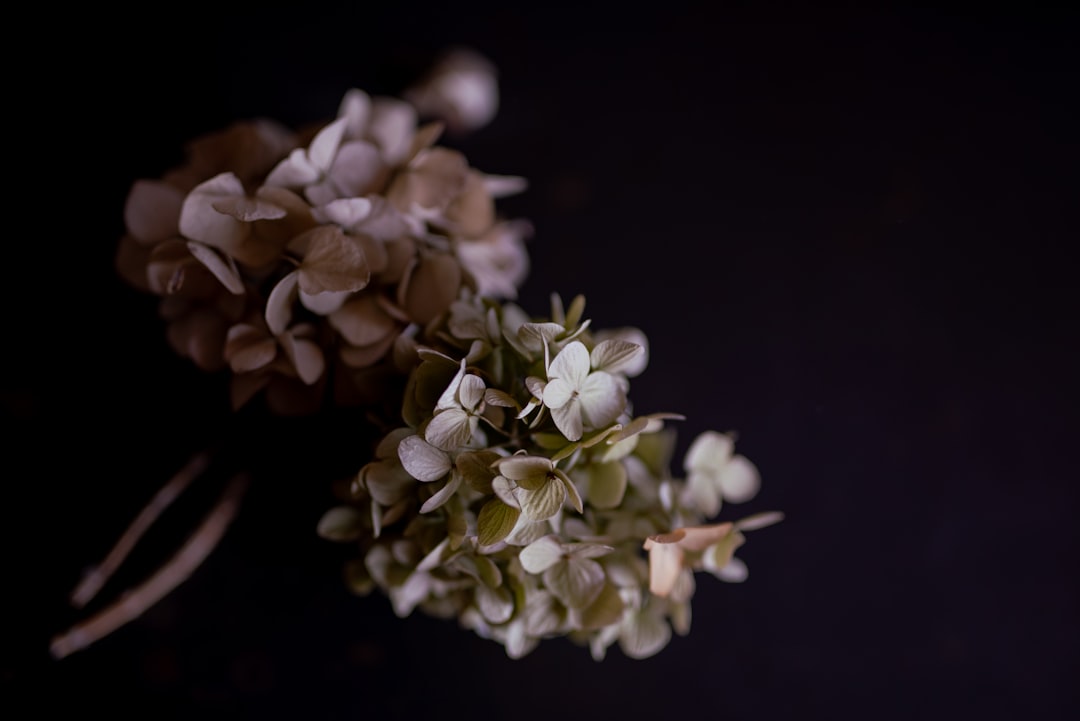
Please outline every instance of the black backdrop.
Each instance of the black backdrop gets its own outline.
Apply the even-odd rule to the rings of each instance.
[[[59,16],[20,27],[28,45],[9,60],[9,136],[5,372],[3,692],[8,718],[36,718],[57,705],[108,718],[324,719],[445,717],[506,719],[708,716],[735,719],[1068,718],[1077,713],[1078,584],[1076,432],[1077,294],[1071,248],[1077,239],[1076,14],[1031,6],[1022,14],[724,8],[627,10],[479,4],[310,3],[285,10],[215,10],[162,6],[146,17]],[[450,622],[393,616],[385,599],[349,596],[338,575],[343,551],[314,537],[314,524],[330,500],[327,478],[354,469],[362,442],[344,424],[273,425],[229,415],[223,386],[170,353],[152,300],[124,287],[111,270],[124,197],[133,179],[158,176],[177,161],[184,141],[242,117],[267,116],[292,124],[328,117],[348,87],[393,95],[417,76],[438,51],[460,43],[482,51],[501,71],[502,108],[492,125],[455,143],[483,171],[527,176],[531,188],[501,207],[537,227],[522,305],[544,313],[549,293],[585,294],[594,326],[638,325],[651,337],[652,363],[630,392],[638,411],[681,411],[680,444],[704,429],[734,430],[765,481],[748,510],[782,509],[785,523],[754,535],[741,553],[752,573],[743,586],[700,578],[692,632],[649,661],[630,661],[615,650],[599,665],[584,650],[556,639],[519,661]],[[60,663],[47,657],[48,638],[78,618],[64,603],[83,566],[98,559],[157,487],[193,452],[232,436],[255,477],[242,511],[220,547],[189,581],[135,623]],[[168,556],[219,491],[227,469],[198,482],[105,593],[113,596]]]

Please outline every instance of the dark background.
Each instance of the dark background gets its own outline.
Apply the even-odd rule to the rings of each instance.
[[[1077,13],[1024,4],[1021,12],[867,11],[724,6],[694,10],[667,3],[648,12],[502,4],[309,3],[286,10],[205,10],[160,6],[152,18],[59,15],[10,28],[29,48],[10,58],[5,317],[2,692],[8,718],[36,718],[58,706],[103,718],[247,719],[460,718],[1075,719],[1078,633],[1077,312]],[[267,116],[292,124],[328,118],[350,86],[378,95],[399,93],[443,48],[460,43],[485,53],[500,70],[502,106],[492,125],[454,142],[480,170],[527,176],[531,188],[501,207],[536,226],[522,305],[544,314],[549,293],[585,294],[594,327],[637,325],[651,338],[651,366],[631,387],[637,411],[681,411],[680,450],[703,429],[738,430],[740,449],[762,470],[763,490],[745,510],[783,509],[784,524],[755,533],[741,552],[752,573],[742,586],[699,576],[692,632],[647,661],[630,661],[615,648],[601,664],[571,643],[553,639],[519,662],[450,621],[395,617],[384,598],[353,598],[339,579],[343,550],[313,535],[333,478],[359,467],[366,442],[350,425],[274,423],[229,414],[223,386],[168,350],[154,300],[124,287],[111,268],[127,188],[175,165],[186,140],[241,118]],[[219,548],[191,579],[135,623],[60,663],[48,658],[48,639],[81,617],[64,603],[83,566],[98,561],[150,496],[191,454],[229,438],[254,477],[244,507]],[[234,468],[225,463],[195,485],[103,594],[108,601],[166,558],[210,504]]]

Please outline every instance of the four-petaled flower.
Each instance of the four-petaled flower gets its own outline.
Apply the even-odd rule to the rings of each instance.
[[[600,428],[615,421],[626,407],[626,397],[624,389],[614,375],[603,370],[593,370],[589,352],[583,342],[575,340],[564,347],[551,362],[547,369],[548,382],[542,388],[542,399],[545,406],[550,410],[556,426],[569,441],[581,440],[585,427]]]

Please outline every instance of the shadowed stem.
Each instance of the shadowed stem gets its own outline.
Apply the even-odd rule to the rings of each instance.
[[[249,475],[242,473],[233,477],[219,499],[200,525],[171,559],[164,564],[146,581],[123,594],[120,599],[93,616],[53,638],[49,646],[53,658],[60,659],[83,649],[141,615],[190,576],[218,544],[239,509],[241,501],[249,483]],[[168,493],[174,494],[202,470],[200,463],[205,463],[205,456],[198,456],[177,476],[184,476],[178,482],[175,476],[151,503],[151,507],[161,498],[165,498],[164,505],[172,501]],[[121,560],[145,528],[135,529],[143,515],[125,534],[127,547],[110,555]],[[162,510],[162,506],[147,514],[151,521]]]
[[[197,477],[205,471],[209,462],[209,455],[205,452],[196,455],[160,489],[134,520],[101,563],[87,572],[73,591],[70,598],[71,604],[77,608],[82,608],[91,601],[135,547],[138,541],[165,510],[190,484]]]

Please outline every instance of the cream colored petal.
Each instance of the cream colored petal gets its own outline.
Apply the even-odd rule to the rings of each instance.
[[[551,409],[552,418],[558,428],[569,441],[575,441],[580,440],[583,434],[583,424],[579,400],[575,398],[558,408]]]
[[[690,471],[687,477],[685,490],[689,501],[707,518],[712,518],[718,514],[722,505],[720,489],[714,474],[706,471]]]
[[[191,240],[195,240],[223,250],[228,253],[242,244],[251,232],[251,226],[214,209],[215,202],[229,197],[244,196],[244,187],[233,173],[223,173],[197,186],[185,199],[181,208],[179,223],[179,228],[182,235]]]
[[[730,461],[735,443],[729,435],[713,431],[707,431],[697,436],[690,445],[684,457],[684,470],[688,471],[699,470],[706,470],[718,473]]]
[[[326,172],[331,168],[343,138],[348,120],[347,118],[338,118],[319,131],[310,144],[307,151],[307,155],[313,166],[321,171]]]
[[[574,397],[576,390],[568,381],[562,378],[555,378],[543,386],[541,396],[544,403],[548,408],[553,409],[561,408],[571,401]],[[537,395],[535,391],[533,395]]]
[[[633,367],[645,352],[642,346],[626,341],[614,339],[600,341],[592,350],[590,354],[591,365],[594,370],[601,370],[610,373],[621,372],[624,368]]]
[[[372,214],[372,200],[362,197],[352,197],[336,199],[312,210],[312,216],[318,223],[333,223],[341,226],[346,229],[350,229],[360,224]]]
[[[408,103],[395,98],[379,97],[374,99],[369,124],[366,135],[379,145],[387,162],[392,165],[402,161],[410,150],[418,119],[416,110]]]
[[[225,349],[225,357],[233,371],[238,373],[249,372],[265,367],[273,361],[277,354],[277,345],[273,338],[268,337],[257,329],[245,324],[238,324],[230,328],[227,337]]]
[[[589,375],[590,365],[589,351],[581,341],[573,341],[564,347],[553,359],[548,370],[549,381],[558,378],[564,379],[574,391],[581,389]]]
[[[544,584],[563,604],[572,609],[583,609],[595,601],[604,587],[605,577],[602,566],[594,560],[571,555],[543,571]]]
[[[749,573],[748,568],[745,563],[737,557],[733,557],[728,564],[721,568],[715,573],[716,577],[723,581],[733,583],[741,583],[748,579]]]
[[[461,409],[451,408],[439,412],[433,417],[424,430],[424,438],[433,446],[448,451],[454,451],[469,444],[478,421]]]
[[[508,589],[504,587],[493,589],[483,585],[476,586],[474,597],[477,607],[486,620],[494,624],[502,624],[509,620],[513,614],[514,608],[513,598]]]
[[[248,223],[260,220],[274,220],[283,218],[287,214],[285,209],[264,199],[243,195],[241,196],[232,196],[218,199],[212,202],[213,209],[220,213],[231,216],[239,221]]]
[[[724,499],[733,503],[739,503],[749,501],[758,493],[761,484],[760,475],[755,465],[744,456],[738,454],[733,456],[720,472],[718,482]]]
[[[321,177],[323,169],[315,165],[309,158],[305,149],[297,148],[290,152],[288,156],[277,164],[270,172],[265,180],[265,185],[291,188],[299,188],[304,187],[316,181]]]
[[[418,436],[414,435],[402,439],[398,446],[398,455],[402,465],[409,474],[418,480],[425,482],[432,482],[444,477],[451,469],[452,463],[447,453],[435,447]]]
[[[612,423],[622,414],[626,407],[627,401],[625,393],[619,386],[614,376],[602,371],[598,371],[588,375],[580,387],[579,394],[579,399],[583,420],[592,428],[602,428]]]
[[[519,560],[526,571],[533,574],[540,574],[560,561],[564,553],[562,545],[555,536],[549,535],[536,540],[523,548],[519,553]]]
[[[475,412],[483,400],[485,389],[484,381],[478,376],[471,374],[467,374],[463,378],[458,391],[458,399],[462,408],[470,412]]]
[[[346,124],[345,128],[346,136],[351,139],[360,138],[366,133],[371,114],[372,104],[370,96],[365,92],[357,88],[352,88],[345,93],[338,109],[337,117],[345,118]]]
[[[448,480],[443,487],[422,504],[419,512],[425,514],[437,509],[447,502],[460,487],[462,482],[461,475],[454,473]]]
[[[654,542],[648,550],[649,562],[649,588],[653,594],[663,597],[668,595],[674,587],[683,563],[684,551],[679,545],[672,543],[662,543]]]
[[[645,611],[639,611],[632,614],[624,623],[618,640],[619,646],[623,653],[631,659],[642,660],[653,656],[660,652],[670,642],[672,633],[670,626],[664,618]]]

